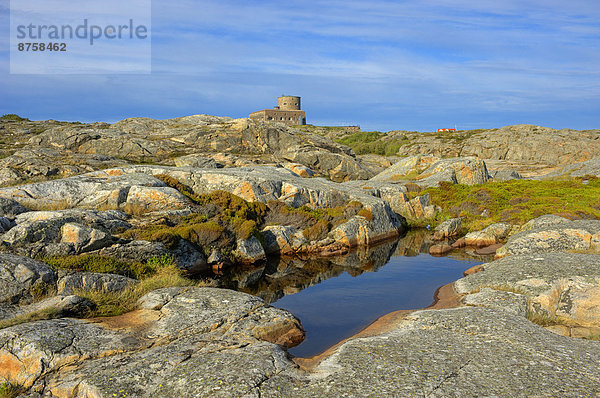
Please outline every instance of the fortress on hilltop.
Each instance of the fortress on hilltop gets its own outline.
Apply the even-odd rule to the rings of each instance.
[[[306,119],[305,112],[301,110],[301,100],[299,96],[287,96],[283,95],[278,98],[278,106],[274,107],[274,109],[265,109],[248,114],[250,118],[256,120],[281,122],[290,125],[306,125]]]

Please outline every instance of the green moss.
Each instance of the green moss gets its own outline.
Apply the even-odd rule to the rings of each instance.
[[[367,209],[363,208],[356,214],[363,217],[367,220],[370,221],[372,221],[373,217],[373,215],[371,211]]]
[[[138,279],[151,275],[158,270],[151,260],[148,262],[138,262],[119,260],[111,257],[98,255],[79,255],[77,256],[51,256],[43,257],[41,260],[55,268],[75,270],[88,272],[107,273],[112,273]]]
[[[442,182],[439,187],[429,188],[419,192],[409,193],[410,197],[429,193],[431,202],[436,205],[442,207],[443,211],[430,223],[435,224],[449,218],[461,216],[463,220],[463,225],[469,230],[481,229],[495,222],[504,222],[516,224],[522,224],[531,219],[547,214],[554,214],[570,218],[600,218],[600,179],[596,177],[587,178],[587,184],[583,184],[583,178],[555,181],[515,180],[503,182],[491,182],[481,185],[471,186]]]

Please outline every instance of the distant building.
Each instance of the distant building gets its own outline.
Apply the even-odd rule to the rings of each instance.
[[[457,131],[457,129],[455,128],[440,128],[442,129],[437,129],[437,132],[442,132],[453,131]]]
[[[301,101],[299,96],[287,96],[283,95],[278,98],[278,106],[274,107],[274,109],[267,109],[250,113],[249,117],[254,120],[271,121],[282,122],[291,125],[306,125],[306,119],[305,112],[301,110]]]

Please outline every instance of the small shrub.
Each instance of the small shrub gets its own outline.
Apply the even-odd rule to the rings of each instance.
[[[303,235],[307,240],[312,241],[318,241],[324,239],[330,231],[330,224],[326,221],[320,221],[315,224],[307,229],[303,230]]]
[[[533,323],[537,324],[544,327],[558,325],[562,325],[567,324],[565,320],[554,315],[544,313],[534,312],[528,309],[527,314],[527,319]]]
[[[30,121],[29,119],[25,118],[23,118],[15,114],[4,114],[4,115],[0,117],[0,120],[3,121]]]
[[[367,221],[372,221],[373,219],[373,215],[371,211],[367,209],[364,208],[360,210],[357,215],[364,217]]]
[[[39,301],[47,297],[52,296],[56,294],[56,286],[39,281],[30,287],[30,292],[35,300]]]
[[[88,272],[107,273],[113,273],[137,279],[150,275],[156,271],[146,263],[120,260],[111,257],[98,255],[79,255],[77,256],[50,256],[42,258],[42,261],[54,267],[54,268],[76,270]]]

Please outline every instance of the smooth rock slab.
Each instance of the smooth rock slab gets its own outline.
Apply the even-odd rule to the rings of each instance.
[[[572,339],[556,335],[522,318],[508,312],[482,308],[464,307],[455,309],[419,311],[394,324],[392,330],[376,336],[350,339],[314,368],[310,374],[289,369],[265,381],[261,387],[261,397],[477,397],[487,396],[518,397],[537,396],[568,397],[595,396],[600,394],[600,371],[597,366],[600,356],[599,342]]]

